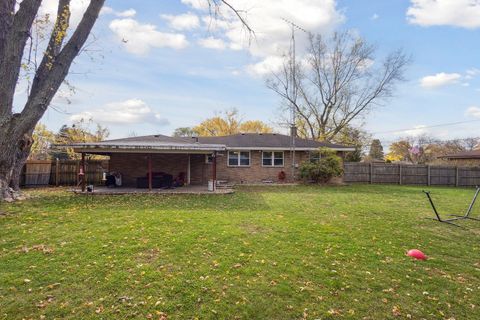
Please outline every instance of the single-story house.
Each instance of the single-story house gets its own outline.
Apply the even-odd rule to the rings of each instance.
[[[122,185],[128,187],[142,187],[155,188],[155,177],[158,172],[167,173],[174,177],[183,176],[186,184],[207,185],[208,181],[224,181],[230,184],[293,181],[298,164],[318,156],[318,148],[327,147],[337,151],[338,155],[343,156],[345,152],[354,151],[352,147],[298,138],[280,134],[245,134],[211,137],[173,137],[162,135],[154,135],[124,138],[99,142],[70,144],[74,151],[82,154],[82,160],[88,154],[104,155],[109,156],[109,171],[119,172],[122,177]],[[295,147],[293,153],[293,143]]]
[[[480,166],[480,148],[479,150],[465,151],[453,154],[450,154],[439,157],[439,158],[460,166]]]

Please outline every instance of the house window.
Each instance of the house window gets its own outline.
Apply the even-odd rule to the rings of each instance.
[[[311,163],[318,163],[321,157],[321,155],[319,151],[313,151],[309,153],[309,158]]]
[[[205,157],[205,162],[206,164],[210,164],[213,163],[213,155],[211,154],[206,154]]]
[[[271,152],[263,151],[262,154],[262,165],[265,166],[271,166],[280,167],[284,165],[284,153],[282,152]]]
[[[228,165],[231,166],[250,166],[250,152],[248,151],[229,151],[228,154]]]

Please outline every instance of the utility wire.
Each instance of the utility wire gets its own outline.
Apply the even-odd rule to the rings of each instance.
[[[404,132],[416,130],[432,128],[440,127],[451,126],[462,124],[477,122],[480,122],[480,118],[476,120],[472,120],[455,122],[445,123],[433,125],[425,126],[419,126],[406,129],[401,129],[384,131],[374,132],[371,134],[378,134],[391,133]]]

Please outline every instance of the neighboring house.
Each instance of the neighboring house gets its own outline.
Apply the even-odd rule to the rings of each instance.
[[[438,158],[448,161],[450,163],[460,166],[480,166],[480,150],[474,150],[470,151],[467,151],[461,152],[454,154],[445,155]]]
[[[138,178],[151,177],[151,173],[164,172],[176,177],[183,174],[187,184],[206,185],[209,180],[221,180],[231,183],[247,183],[278,182],[280,171],[284,172],[285,177],[284,181],[293,181],[292,162],[292,136],[278,134],[237,134],[229,136],[180,138],[161,135],[154,135],[112,140],[92,143],[81,143],[69,145],[77,152],[84,154],[98,154],[110,156],[109,170],[121,173],[124,186],[135,187],[138,183]],[[336,150],[340,156],[349,151],[355,150],[351,147],[298,138],[295,138],[295,168],[300,163],[308,160],[312,157],[318,157],[318,149],[323,146]]]

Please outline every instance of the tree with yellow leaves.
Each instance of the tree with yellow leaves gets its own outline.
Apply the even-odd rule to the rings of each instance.
[[[189,131],[183,128],[182,132],[188,132],[191,134],[195,134],[199,136],[219,136],[230,135],[240,133],[269,133],[274,132],[272,128],[260,120],[253,120],[243,121],[240,117],[237,109],[228,109],[213,117],[205,120],[193,128]]]
[[[258,120],[251,120],[241,123],[240,128],[240,132],[249,133],[272,133],[273,129],[269,126],[263,122]]]
[[[44,124],[38,123],[35,128],[32,135],[33,143],[30,152],[29,159],[38,160],[46,160],[50,159],[50,148],[53,143],[54,145],[55,138],[55,134],[47,128]]]

